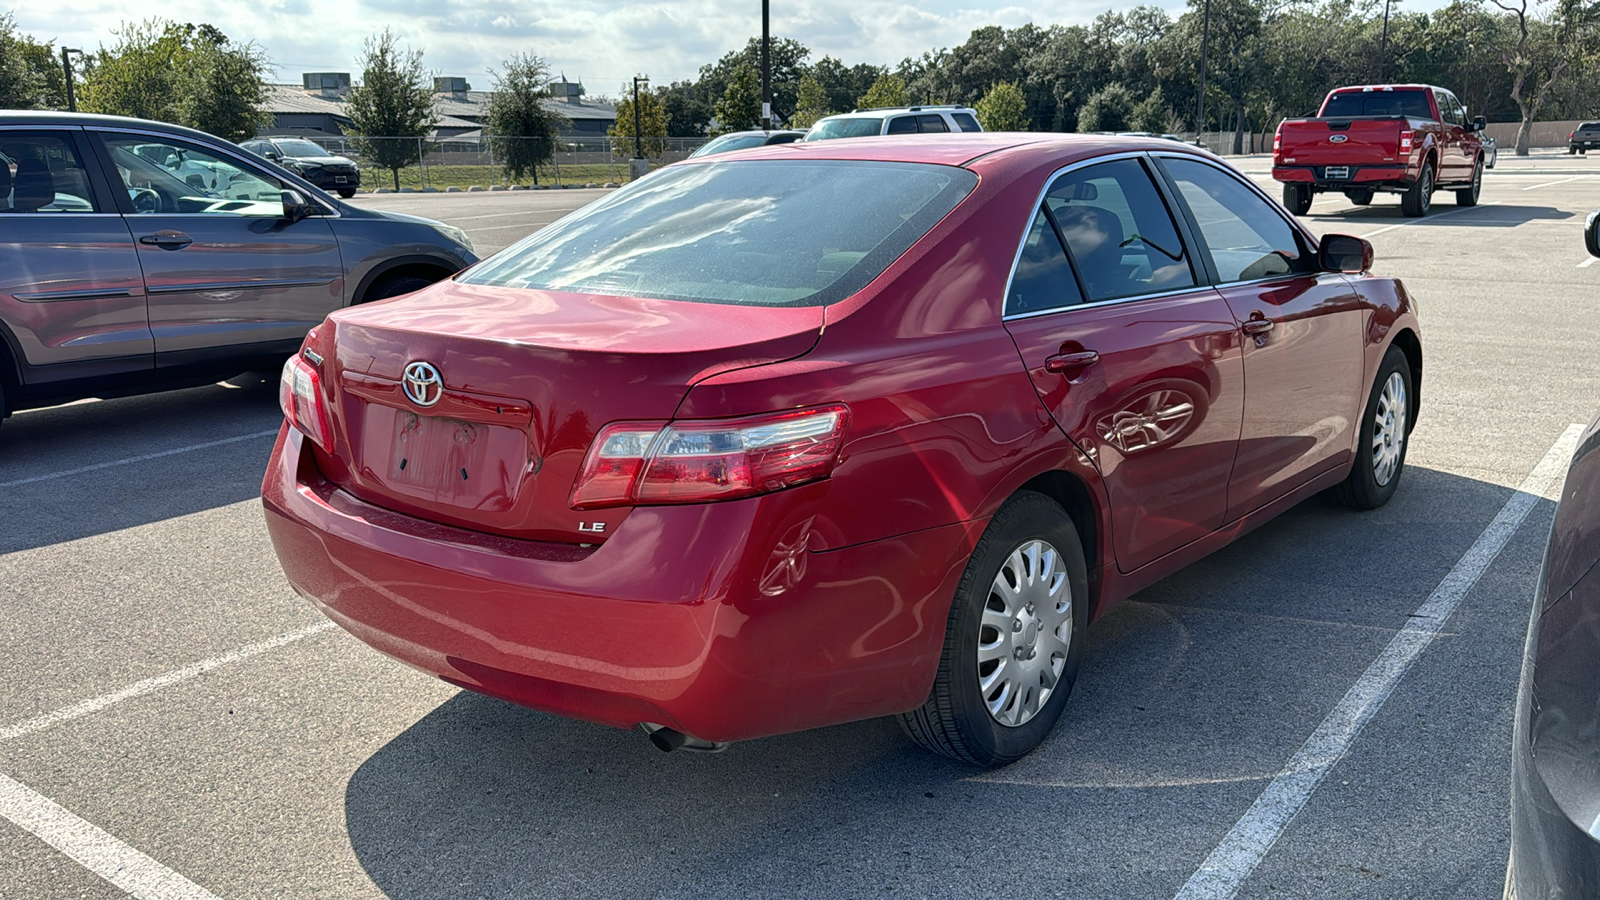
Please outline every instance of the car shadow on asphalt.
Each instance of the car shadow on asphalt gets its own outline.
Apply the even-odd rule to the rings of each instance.
[[[1431,216],[1413,219],[1402,216],[1398,206],[1384,204],[1331,211],[1319,211],[1304,217],[1310,224],[1328,226],[1346,223],[1440,227],[1512,228],[1534,221],[1564,221],[1574,218],[1575,214],[1550,207],[1503,204],[1485,204],[1468,208],[1457,207],[1445,203],[1436,205]],[[1459,209],[1471,209],[1475,215],[1443,215]]]
[[[0,514],[7,524],[0,532],[0,555],[115,531],[228,505],[256,497],[281,417],[277,404],[277,375],[248,374],[211,386],[28,411],[13,415],[0,426]]]
[[[947,761],[917,748],[886,718],[736,744],[721,755],[661,754],[640,734],[540,714],[463,691],[368,757],[346,784],[345,811],[350,845],[376,887],[395,900],[539,896],[974,896],[994,893],[993,865],[1016,849],[1019,829],[1062,836],[1044,860],[1022,853],[1009,877],[1076,896],[1169,896],[1451,567],[1512,492],[1503,486],[1416,467],[1387,507],[1362,514],[1313,498],[1231,546],[1136,595],[1093,625],[1078,686],[1053,736],[1029,758],[990,772]],[[1130,845],[1150,856],[1141,872],[1125,866]],[[1160,824],[1160,849],[1150,846],[1152,823]]]

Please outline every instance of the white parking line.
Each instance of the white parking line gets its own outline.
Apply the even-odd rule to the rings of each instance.
[[[1543,183],[1521,188],[1524,191],[1529,191],[1541,188],[1559,185],[1588,178],[1588,175],[1580,175],[1555,181]]]
[[[1590,257],[1576,265],[1577,268],[1587,268],[1600,262],[1600,258],[1594,257]]]
[[[1567,428],[1482,533],[1378,656],[1177,893],[1176,900],[1224,900],[1234,897],[1331,769],[1344,756],[1365,724],[1375,715],[1421,653],[1427,648],[1474,584],[1502,550],[1543,495],[1561,477],[1585,427],[1575,423]]]
[[[17,781],[0,773],[0,816],[32,834],[130,896],[144,900],[220,900],[215,895],[108,833]]]
[[[275,436],[280,429],[273,429],[192,445],[67,470],[0,483],[0,488],[8,488],[67,477],[108,468],[116,467],[209,448],[270,436]]]
[[[1415,218],[1366,233],[1358,236],[1367,238],[1393,230],[1433,220],[1446,216],[1492,206],[1499,205],[1500,201],[1482,203],[1472,207],[1462,207],[1439,213],[1427,218]]]
[[[131,684],[113,692],[89,699],[7,726],[0,726],[0,743],[93,713],[125,700],[151,693],[163,688],[195,677],[213,669],[252,657],[334,628],[334,622],[324,620],[305,627],[258,642]]]

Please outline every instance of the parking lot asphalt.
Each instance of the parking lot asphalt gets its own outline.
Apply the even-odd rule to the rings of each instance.
[[[1319,197],[1304,220],[1315,230],[1368,236],[1381,274],[1400,276],[1420,304],[1425,358],[1421,412],[1401,489],[1386,508],[1359,514],[1314,500],[1122,604],[1093,627],[1077,689],[1052,739],[1007,769],[981,772],[923,753],[885,719],[742,743],[719,755],[660,754],[638,734],[555,718],[461,691],[383,658],[326,622],[287,588],[267,541],[256,492],[279,420],[274,374],[185,391],[18,413],[0,428],[0,835],[0,898],[113,897],[986,897],[1163,898],[1204,895],[1205,874],[1228,876],[1242,898],[1478,898],[1498,895],[1506,856],[1511,712],[1528,612],[1553,508],[1572,428],[1600,412],[1596,299],[1600,270],[1582,251],[1582,217],[1600,203],[1600,170],[1581,157],[1508,158],[1485,178],[1482,206],[1459,210],[1441,193],[1429,218],[1403,219],[1391,197],[1357,209],[1341,197]],[[496,250],[604,192],[577,190],[460,195],[378,195],[355,202],[443,219],[467,229],[482,253]],[[1422,620],[1432,632],[1398,671],[1373,671]],[[1306,784],[1306,747],[1325,754],[1289,818],[1269,801]],[[1359,729],[1339,728],[1351,696],[1360,704]],[[1271,190],[1264,159],[1237,164]]]

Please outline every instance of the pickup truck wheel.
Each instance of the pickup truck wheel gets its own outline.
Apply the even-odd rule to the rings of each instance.
[[[1303,215],[1309,211],[1314,197],[1309,186],[1291,183],[1285,183],[1283,187],[1283,204],[1294,215]]]
[[[1365,206],[1370,205],[1374,198],[1375,192],[1371,190],[1354,190],[1346,193],[1347,198],[1355,205],[1360,206]]]
[[[1401,209],[1405,217],[1421,217],[1427,215],[1431,207],[1431,197],[1434,187],[1434,177],[1431,165],[1424,165],[1418,181],[1412,188],[1402,195]]]
[[[1003,765],[1024,756],[1046,738],[1063,710],[1079,669],[1088,610],[1087,571],[1083,548],[1074,524],[1059,504],[1042,494],[1021,491],[1001,508],[984,531],[962,576],[948,618],[944,646],[930,696],[922,706],[897,717],[905,733],[926,749],[960,761],[983,766]]]
[[[1457,207],[1471,207],[1477,205],[1481,191],[1481,184],[1484,167],[1481,157],[1474,167],[1473,178],[1469,188],[1455,190],[1456,203]]]
[[[1360,509],[1373,509],[1383,505],[1393,496],[1403,471],[1410,428],[1410,402],[1413,389],[1413,376],[1408,359],[1398,347],[1391,346],[1385,354],[1361,420],[1356,458],[1345,481],[1331,489],[1331,497],[1340,504]]]

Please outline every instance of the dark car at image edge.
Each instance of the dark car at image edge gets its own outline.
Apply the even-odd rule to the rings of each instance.
[[[205,383],[278,364],[297,349],[308,330],[333,310],[411,292],[452,275],[478,260],[464,231],[424,218],[351,206],[230,143],[191,129],[137,119],[82,114],[0,111],[0,414],[89,397],[120,396]]]

